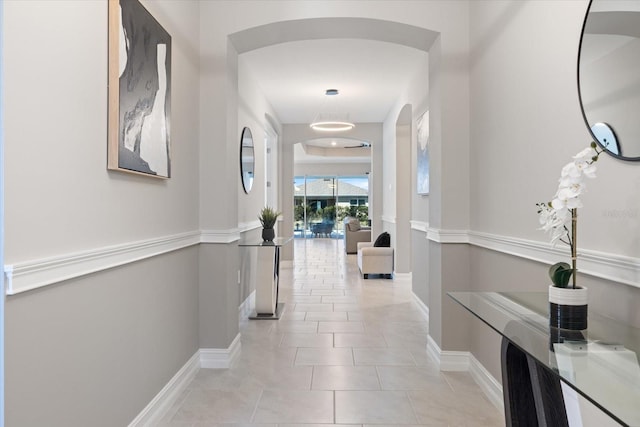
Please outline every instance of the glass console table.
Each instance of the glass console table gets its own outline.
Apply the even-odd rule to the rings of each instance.
[[[447,294],[502,336],[501,360],[502,364],[503,393],[507,426],[569,426],[562,390],[561,381],[593,403],[616,421],[626,426],[640,426],[640,367],[637,354],[640,349],[640,329],[603,317],[590,310],[588,316],[589,330],[571,331],[549,327],[549,306],[547,293],[503,292],[451,292]]]
[[[258,249],[257,254],[255,310],[249,317],[251,319],[279,319],[285,304],[278,302],[279,276],[280,256],[280,248],[291,241],[293,237],[277,237],[272,242],[268,242],[260,240],[250,241],[240,241],[239,247],[254,247]]]

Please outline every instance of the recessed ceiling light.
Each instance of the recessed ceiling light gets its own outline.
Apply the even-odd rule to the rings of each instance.
[[[337,144],[337,142],[335,141],[331,141],[331,145],[334,146],[338,145]]]

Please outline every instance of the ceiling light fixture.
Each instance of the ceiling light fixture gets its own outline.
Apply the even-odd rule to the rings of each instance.
[[[348,115],[343,114],[341,115],[335,112],[329,112],[327,113],[319,113],[310,125],[311,128],[318,131],[329,132],[334,132],[345,131],[353,129],[356,126],[348,120]],[[325,94],[328,98],[325,99],[325,104],[323,110],[328,110],[327,105],[327,100],[339,94],[338,89],[326,89]]]

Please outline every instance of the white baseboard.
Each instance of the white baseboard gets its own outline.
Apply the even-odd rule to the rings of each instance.
[[[129,425],[129,427],[140,427],[153,426],[157,425],[171,407],[195,377],[200,369],[205,369],[228,368],[239,356],[241,348],[240,337],[239,333],[227,349],[199,349],[151,401]]]
[[[466,351],[442,351],[433,338],[429,334],[427,341],[427,351],[430,357],[436,361],[439,367],[440,371],[447,371],[451,372],[462,371],[469,371],[470,367],[470,353]]]
[[[416,304],[418,308],[422,313],[427,321],[429,320],[429,309],[427,305],[413,292],[412,291],[412,295]]]
[[[473,379],[479,386],[485,395],[494,406],[502,412],[504,412],[504,408],[503,391],[502,386],[480,362],[471,353],[470,358],[470,366],[469,371]]]
[[[162,418],[194,378],[200,368],[200,355],[198,350],[152,400],[129,425],[129,427],[148,426],[157,425]]]
[[[412,278],[412,273],[410,272],[408,273],[393,273],[394,280],[399,281],[407,281],[411,282]]]
[[[204,369],[222,369],[229,368],[239,355],[241,347],[240,334],[238,334],[227,349],[220,349],[208,348],[200,349],[199,353],[200,355],[200,367]]]
[[[239,307],[239,322],[243,322],[250,316],[253,311],[255,307],[255,289],[242,303]]]
[[[427,349],[428,355],[438,364],[440,371],[451,372],[469,372],[472,377],[489,400],[499,411],[504,411],[503,397],[501,385],[491,374],[475,357],[472,353],[464,351],[442,351],[433,339],[429,334],[427,342]]]

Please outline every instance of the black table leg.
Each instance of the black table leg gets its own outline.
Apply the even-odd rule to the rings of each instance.
[[[503,337],[501,350],[502,362],[503,394],[505,407],[505,419],[507,427],[568,427],[568,424],[560,380],[534,359],[522,351],[508,340]]]

